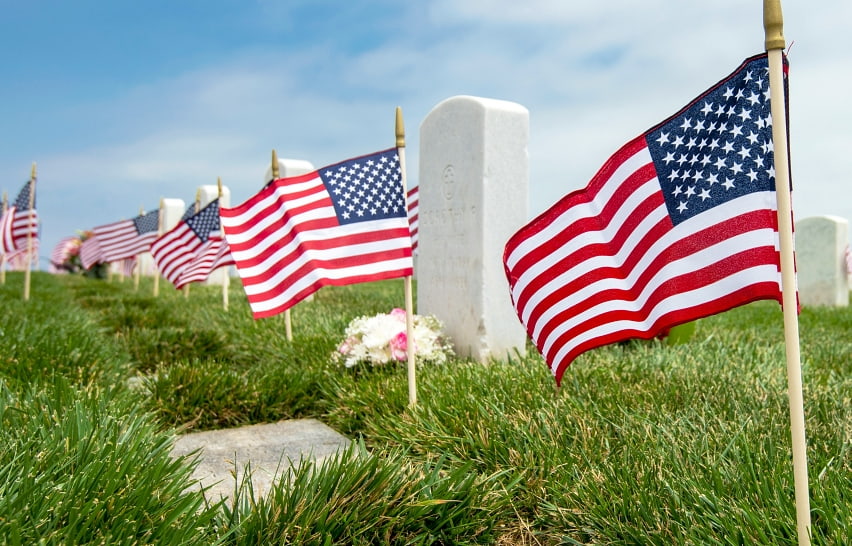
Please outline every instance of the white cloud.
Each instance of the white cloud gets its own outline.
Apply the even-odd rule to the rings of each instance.
[[[393,108],[403,106],[407,132],[409,181],[417,183],[419,124],[434,105],[451,95],[468,94],[519,102],[530,110],[531,134],[530,214],[538,213],[569,191],[582,186],[621,144],[670,115],[763,46],[761,4],[727,0],[709,5],[679,2],[517,2],[437,0],[424,6],[411,4],[398,22],[404,29],[377,46],[351,52],[336,41],[334,32],[345,33],[341,27],[296,45],[248,44],[228,57],[199,66],[175,77],[152,79],[94,105],[83,101],[72,120],[89,126],[57,130],[83,129],[78,138],[54,147],[38,158],[43,182],[39,207],[45,207],[45,246],[74,230],[132,215],[142,203],[155,203],[161,196],[191,199],[197,185],[214,183],[218,175],[232,190],[232,202],[242,201],[259,187],[272,147],[283,157],[306,159],[317,167],[393,145]],[[852,76],[852,61],[838,45],[844,34],[841,23],[852,18],[849,2],[836,0],[819,4],[793,5],[785,17],[787,39],[796,42],[791,52],[791,119],[797,216],[831,213],[852,219],[852,196],[849,189],[852,112],[843,106]],[[292,9],[261,2],[273,21],[286,32],[298,32]],[[63,192],[60,203],[52,204],[51,187]],[[260,34],[276,25],[259,27]]]

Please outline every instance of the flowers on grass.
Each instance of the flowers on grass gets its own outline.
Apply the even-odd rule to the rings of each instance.
[[[413,315],[413,341],[410,345],[406,335],[406,314],[404,310],[397,308],[386,314],[358,317],[352,320],[346,329],[345,338],[333,355],[334,359],[348,367],[352,367],[359,363],[377,366],[397,362],[407,361],[409,345],[414,347],[416,361],[442,364],[454,354],[449,340],[442,334],[443,324],[433,316]]]

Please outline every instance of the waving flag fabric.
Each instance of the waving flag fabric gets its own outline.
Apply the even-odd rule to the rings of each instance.
[[[412,247],[412,252],[416,254],[417,252],[419,224],[419,187],[416,186],[407,192],[408,215]]]
[[[132,219],[96,227],[92,230],[100,248],[100,257],[98,261],[113,262],[126,258],[132,257],[149,250],[152,243],[158,238],[159,218],[159,209]]]
[[[234,265],[234,261],[227,243],[222,237],[220,231],[216,231],[211,233],[207,241],[193,258],[186,266],[182,272],[175,286],[179,288],[191,282],[202,282],[206,280],[213,271],[221,267]]]
[[[17,254],[21,251],[26,251],[28,239],[31,239],[34,245],[33,252],[37,254],[38,234],[38,216],[34,204],[31,210],[30,205],[30,194],[34,189],[34,183],[30,179],[20,191],[15,200],[0,219],[0,251],[5,254],[11,259],[12,255]]]
[[[271,316],[284,311],[325,285],[343,285],[412,275],[411,239],[407,217],[406,198],[401,181],[401,171],[397,149],[393,148],[326,167],[296,177],[273,180],[258,193],[237,207],[221,209],[222,225],[255,318]]]
[[[68,236],[61,239],[53,248],[50,255],[50,263],[53,268],[57,270],[61,269],[67,260],[78,253],[80,245],[80,238],[76,236]]]
[[[160,237],[152,244],[151,253],[158,269],[165,278],[174,284],[176,288],[180,288],[187,282],[181,282],[181,276],[184,271],[200,254],[205,252],[216,241],[211,241],[211,236],[217,236],[220,228],[219,211],[219,202],[217,198],[198,212],[184,217],[173,229]]]
[[[758,299],[781,299],[780,274],[767,61],[766,54],[747,59],[737,70],[672,117],[624,145],[603,166],[584,189],[569,194],[514,235],[505,246],[504,263],[514,305],[524,325],[558,381],[575,357],[592,348],[630,338],[651,338],[666,332],[669,328]]]
[[[86,239],[81,243],[79,255],[81,263],[84,269],[89,269],[97,263],[104,261],[103,258],[98,240],[91,232]]]

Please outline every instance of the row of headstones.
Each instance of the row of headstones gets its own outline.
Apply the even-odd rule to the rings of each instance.
[[[162,224],[163,232],[167,232],[175,227],[186,212],[186,203],[180,198],[164,198],[162,206]],[[197,188],[199,210],[218,198],[220,199],[220,207],[230,207],[230,189],[222,184],[222,194],[220,198],[218,185],[202,185]],[[279,159],[279,177],[292,177],[314,171],[315,167],[308,161],[292,159]],[[156,275],[156,268],[150,253],[143,253],[139,258],[138,267],[143,275]],[[213,285],[222,285],[225,281],[225,276],[232,274],[232,267],[218,269],[212,272],[204,284]],[[267,182],[273,178],[271,165],[264,174],[263,183]]]
[[[511,102],[468,96],[456,96],[441,102],[427,115],[420,127],[419,186],[419,240],[416,266],[418,313],[435,315],[442,321],[459,355],[482,361],[525,353],[527,336],[512,307],[502,261],[505,242],[527,221],[529,166],[528,150],[529,112],[525,107]],[[845,254],[848,243],[848,221],[833,217],[815,217],[796,222],[797,264],[800,304],[847,306],[849,293]],[[300,160],[279,160],[279,176],[288,177],[314,171],[313,164]],[[175,226],[184,212],[183,200],[166,200],[165,225]],[[201,186],[202,206],[216,198],[217,186]],[[229,205],[230,192],[224,188],[222,206]],[[264,183],[273,177],[270,167],[265,174]]]

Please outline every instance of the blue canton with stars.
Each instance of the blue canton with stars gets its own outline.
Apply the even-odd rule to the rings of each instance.
[[[646,134],[646,141],[654,163],[670,217],[675,225],[720,204],[749,193],[774,190],[775,173],[773,163],[772,122],[770,111],[768,63],[765,55],[750,59],[734,74],[707,92],[678,114]]]
[[[219,202],[218,199],[211,202],[196,214],[191,217],[184,220],[188,226],[199,238],[203,242],[207,241],[211,232],[219,230]]]
[[[340,224],[349,224],[357,222],[402,217],[407,217],[406,202],[401,180],[401,168],[397,149],[394,148],[370,155],[349,160],[318,170],[320,176],[332,200],[338,220]]]
[[[29,203],[30,201],[30,194],[32,181],[27,181],[24,186],[17,196],[13,204],[17,211],[25,211],[30,209]],[[35,208],[35,196],[33,196],[33,208]]]
[[[137,217],[133,220],[137,233],[141,235],[142,234],[158,230],[159,226],[159,210],[156,210]]]

